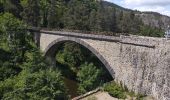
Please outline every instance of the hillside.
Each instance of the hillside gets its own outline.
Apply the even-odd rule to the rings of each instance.
[[[130,34],[148,36],[158,37],[162,37],[164,34],[165,29],[169,23],[170,22],[170,18],[167,16],[161,15],[156,13],[146,12],[132,11],[134,10],[124,8],[113,3],[111,3],[101,0],[57,0],[59,1],[53,0],[37,0],[33,1],[25,0],[18,0],[14,2],[10,0],[6,0],[9,2],[0,2],[1,7],[0,10],[1,13],[9,12],[13,14],[17,18],[21,19],[30,26],[46,28],[59,29],[65,29],[74,30],[89,31],[97,33],[101,33],[107,35],[115,35],[119,35],[123,33],[124,34]]]
[[[113,3],[106,1],[101,1],[104,6],[109,7],[107,6],[113,7],[120,10],[127,11],[133,11],[133,10],[122,7],[114,3]]]
[[[106,1],[102,1],[105,6],[110,6],[115,8],[119,10],[126,11],[124,12],[129,12],[129,13],[133,11],[135,14],[135,16],[139,17],[145,25],[149,25],[150,26],[159,28],[163,29],[163,30],[167,28],[168,25],[170,25],[170,17],[165,15],[159,14],[161,13],[153,12],[142,12],[134,10],[124,8],[120,6],[113,3],[108,2]]]
[[[168,16],[162,15],[158,13],[152,12],[150,13],[146,12],[142,12],[138,14],[135,15],[142,19],[142,21],[147,25],[151,25],[149,26],[160,28],[164,30],[166,30],[167,26],[170,25],[170,17]]]

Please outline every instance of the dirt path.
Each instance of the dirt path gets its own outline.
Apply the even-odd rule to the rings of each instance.
[[[89,96],[85,97],[79,100],[124,100],[122,99],[118,99],[111,96],[106,92],[99,91],[99,92],[93,94]],[[148,97],[143,98],[143,100],[155,100],[151,97],[147,96]],[[127,99],[124,99],[127,100],[136,100],[133,96],[133,98],[129,96],[127,96]]]
[[[100,91],[90,96],[86,97],[82,99],[79,100],[119,100],[116,98],[114,98],[110,96],[107,92],[102,92]]]

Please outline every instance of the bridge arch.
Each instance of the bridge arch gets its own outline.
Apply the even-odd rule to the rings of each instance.
[[[65,42],[74,42],[79,44],[83,46],[93,53],[103,64],[106,68],[114,80],[115,76],[115,71],[114,73],[113,69],[100,53],[95,49],[87,43],[82,40],[78,38],[72,37],[62,37],[60,38],[59,38],[51,42],[46,48],[44,52],[46,58],[50,60],[53,66],[57,65],[56,64],[55,58],[57,50],[57,49],[60,45],[61,44]]]

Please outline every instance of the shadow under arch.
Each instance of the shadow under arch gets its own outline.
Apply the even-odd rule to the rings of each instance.
[[[61,44],[65,42],[70,42],[68,41],[73,42],[74,42],[79,44],[83,46],[92,52],[104,65],[114,80],[115,76],[115,73],[111,66],[109,64],[99,52],[87,43],[82,40],[78,38],[70,37],[63,37],[58,39],[57,39],[50,43],[47,47],[44,52],[45,56],[46,57],[50,59],[51,59],[52,62],[55,67],[55,55],[56,57],[55,53],[57,52],[57,49],[60,45]]]

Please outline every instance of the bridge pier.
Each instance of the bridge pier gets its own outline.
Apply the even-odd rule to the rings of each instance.
[[[41,36],[40,32],[34,32],[34,36],[32,37],[34,37],[34,41],[37,47],[40,47],[40,36]]]
[[[26,29],[33,35],[33,40],[38,48],[39,46],[40,48],[40,39],[41,35],[40,32],[40,28],[33,27],[31,28]]]

